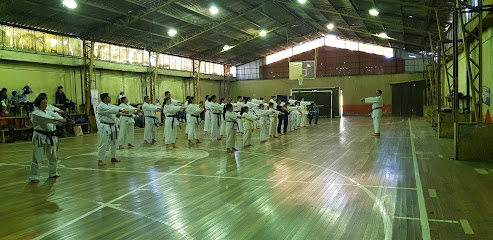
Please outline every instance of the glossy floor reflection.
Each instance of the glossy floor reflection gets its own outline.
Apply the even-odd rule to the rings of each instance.
[[[47,179],[47,167],[42,168],[43,179],[39,185],[28,184],[27,177],[32,147],[29,142],[1,145],[0,178],[0,235],[2,239],[271,239],[421,239],[428,234],[434,239],[485,239],[493,233],[487,222],[492,220],[492,209],[482,197],[492,197],[491,180],[474,174],[470,169],[481,167],[493,169],[490,164],[482,166],[450,161],[452,140],[436,138],[432,129],[421,119],[383,118],[382,138],[378,139],[371,136],[371,119],[362,117],[348,117],[341,119],[322,119],[318,125],[304,128],[261,144],[256,130],[253,140],[254,146],[232,154],[225,153],[225,141],[204,139],[202,144],[188,148],[183,130],[178,135],[178,149],[166,152],[162,138],[162,127],[158,129],[159,142],[151,147],[141,144],[143,133],[140,129],[136,131],[137,148],[117,151],[117,157],[123,162],[97,167],[97,135],[61,139],[58,155],[61,178],[55,180]],[[413,156],[417,158],[423,183],[424,203],[420,202],[414,171]],[[427,212],[429,230],[425,229],[420,211],[423,207]],[[468,234],[463,220],[467,220],[475,234]],[[474,187],[462,185],[463,179],[477,183]],[[412,148],[410,125],[414,136],[415,152]],[[481,191],[482,195],[466,193],[469,191]],[[439,196],[428,195],[430,188]],[[450,171],[455,171],[457,179],[450,175]],[[459,199],[455,205],[449,201]],[[241,144],[241,135],[236,141]]]

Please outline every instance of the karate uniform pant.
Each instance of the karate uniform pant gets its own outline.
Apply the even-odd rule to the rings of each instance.
[[[377,116],[379,117],[374,117],[373,119],[374,133],[380,133],[380,123],[381,117]]]
[[[120,118],[120,129],[118,141],[118,146],[122,146],[126,144],[133,144],[134,140],[134,123],[133,119],[123,116],[121,117]],[[126,137],[126,142],[125,140]]]
[[[231,149],[235,147],[236,135],[236,128],[233,128],[233,123],[226,123],[226,143],[227,149]]]
[[[112,134],[104,130],[99,132],[99,137],[98,154],[99,160],[103,160],[105,159],[106,151],[109,144],[110,152],[110,157],[112,158],[116,158],[116,132],[117,131],[113,132],[113,140],[111,140],[111,136]],[[112,126],[115,127],[116,129],[116,126]]]
[[[219,120],[220,115],[216,114],[212,114],[211,117],[210,127],[211,139],[220,139],[220,126],[217,124],[220,124],[220,118]]]
[[[145,117],[145,122],[144,139],[145,141],[150,142],[153,140],[155,140],[156,132],[156,128],[154,118]]]
[[[245,129],[243,137],[243,145],[245,146],[251,144],[251,137],[253,130],[254,129]]]
[[[301,127],[305,127],[307,124],[306,125],[307,121],[307,116],[304,112],[303,115],[301,117],[301,121],[300,125]]]
[[[243,127],[244,119],[237,119],[238,126],[237,131],[238,132],[243,132]]]
[[[33,153],[30,173],[29,180],[39,180],[40,176],[40,171],[41,163],[45,156],[46,156],[48,160],[48,164],[49,176],[52,177],[58,175],[57,169],[56,146],[52,146],[49,144],[42,144],[34,143]]]
[[[268,138],[266,138],[267,132],[267,123],[265,122],[259,122],[260,126],[260,141],[264,141]]]
[[[188,140],[192,141],[195,140],[199,140],[199,125],[197,124],[197,120],[195,120],[196,118],[194,117],[195,119],[191,119],[188,125],[189,126],[188,135]]]
[[[272,137],[276,136],[276,130],[277,118],[271,118],[269,124],[269,136],[274,136]]]
[[[226,134],[226,121],[223,119],[221,119],[220,135],[221,136],[225,136]]]
[[[211,114],[210,110],[207,110],[205,113],[204,129],[205,132],[210,132],[210,126],[211,118]]]
[[[173,124],[173,118],[171,117],[166,117],[165,123],[165,127],[164,131],[165,135],[165,144],[173,144],[176,142],[177,130],[179,126],[175,125],[174,127]],[[176,118],[175,121],[178,121]]]
[[[190,128],[190,121],[192,117],[190,114],[186,114],[186,125],[187,123],[186,128],[186,134],[189,134]]]

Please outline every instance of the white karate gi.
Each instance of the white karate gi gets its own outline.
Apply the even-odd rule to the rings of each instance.
[[[188,116],[189,115],[190,115],[190,119],[189,119],[187,127],[189,126],[188,135],[188,140],[192,141],[193,140],[199,140],[200,135],[199,132],[200,115],[203,111],[203,108],[200,108],[198,104],[189,104],[186,110]]]
[[[292,100],[288,100],[288,101],[290,105],[290,106],[294,106],[297,101],[298,100],[290,99]]]
[[[29,178],[31,180],[39,180],[40,176],[40,171],[41,163],[45,156],[46,156],[48,160],[48,164],[49,176],[52,177],[58,175],[57,170],[57,160],[56,155],[58,140],[56,136],[51,137],[37,131],[45,132],[49,134],[54,134],[56,128],[55,123],[56,123],[55,119],[63,119],[59,115],[50,111],[46,111],[36,110],[31,113],[31,121],[34,129],[32,141],[33,145],[33,151],[32,160]]]
[[[309,125],[307,124],[309,111],[307,109],[310,104],[311,106],[311,102],[303,101],[302,102],[301,100],[300,105],[302,108],[303,118],[302,116],[301,125],[303,127]]]
[[[190,125],[189,121],[191,117],[191,116],[187,111],[186,113],[186,129],[185,131],[188,136],[189,133]],[[184,105],[185,109],[187,109],[189,105],[188,100]]]
[[[264,141],[267,140],[267,136],[266,138],[267,132],[267,127],[269,115],[272,114],[272,110],[263,110],[259,109],[258,111],[257,109],[257,116],[259,116],[259,120],[260,136],[260,141]]]
[[[222,111],[221,109],[220,122],[220,136],[224,136],[227,134],[225,134],[225,130],[226,124],[225,123],[224,114],[223,114],[225,110],[224,108],[225,104],[223,102],[221,105]]]
[[[227,149],[231,149],[235,147],[236,133],[238,124],[236,120],[237,120],[238,113],[229,111],[227,111],[225,115],[226,125],[226,143]]]
[[[257,103],[256,104],[252,98],[252,101],[247,102],[246,104],[250,109],[249,113],[255,115],[256,115],[257,110],[259,109],[259,105]],[[254,128],[257,129],[258,125],[258,120],[254,120],[253,123]],[[257,99],[256,101],[258,101]]]
[[[144,112],[145,121],[144,140],[149,143],[150,141],[155,140],[156,132],[156,122],[158,119],[156,115],[156,110],[157,112],[159,107],[149,103],[144,103],[142,106],[143,114]]]
[[[181,107],[179,106],[165,105],[163,109],[163,112],[166,117],[165,123],[165,127],[164,131],[165,135],[165,144],[174,144],[176,141],[177,130],[179,125],[179,121],[176,117],[177,112],[181,111]]]
[[[211,114],[210,129],[212,130],[210,131],[211,135],[210,138],[213,139],[220,139],[220,117],[222,110],[222,109],[221,105],[217,103],[211,102],[209,105],[209,107]]]
[[[244,127],[243,145],[245,146],[251,144],[251,137],[252,133],[255,129],[254,125],[254,121],[258,120],[257,119],[257,116],[253,114],[244,112],[242,116],[245,118]]]
[[[118,144],[119,146],[123,146],[125,144],[133,144],[134,142],[134,126],[135,122],[133,113],[136,113],[137,109],[129,104],[122,103],[118,106],[122,109],[129,111],[129,114],[123,114],[120,116],[120,120],[119,124],[120,128],[118,139]]]
[[[269,133],[269,136],[275,137],[277,132],[278,117],[280,113],[281,112],[274,109],[268,109],[275,112],[270,115]]]
[[[271,102],[275,105],[273,106],[275,110],[277,108],[277,104],[275,100],[274,99],[270,99],[269,103],[270,102]]]
[[[297,107],[295,106],[291,106],[287,108],[291,111],[288,118],[289,118],[288,123],[288,131],[294,131],[298,125],[298,119],[300,114]]]
[[[365,103],[372,103],[372,109],[376,109],[371,112],[371,116],[373,120],[374,130],[375,133],[380,133],[380,120],[382,116],[382,114],[383,100],[381,96],[376,96],[378,97],[371,97],[365,98]]]
[[[206,110],[205,114],[204,129],[205,132],[210,132],[210,124],[211,118],[210,103],[208,100],[204,102],[204,106]]]
[[[237,102],[236,105],[235,109],[234,107],[234,112],[238,114],[236,115],[239,115],[241,111],[241,108],[245,106],[246,105],[242,102]],[[243,127],[244,119],[240,118],[236,118],[238,119],[236,120],[238,124],[237,132],[243,132]]]
[[[115,115],[120,113],[120,107],[111,104],[106,104],[102,102],[97,106],[97,111],[101,123],[98,127],[99,140],[98,151],[99,160],[104,160],[108,144],[110,148],[110,157],[115,159],[116,155],[117,129],[115,121],[116,119]]]

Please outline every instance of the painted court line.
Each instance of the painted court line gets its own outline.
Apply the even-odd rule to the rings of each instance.
[[[411,144],[413,161],[415,178],[417,190],[418,199],[418,203],[421,227],[422,237],[423,240],[431,240],[430,228],[429,225],[427,212],[425,203],[423,190],[420,177],[419,168],[417,160],[416,151],[414,143],[414,133],[412,132],[412,128],[411,123],[409,117],[408,120],[410,135],[410,140]]]
[[[484,175],[489,174],[487,170],[482,168],[474,168],[477,173],[480,174]]]
[[[437,194],[435,189],[428,189],[429,196],[432,198],[437,198]]]
[[[428,219],[429,222],[433,222],[446,223],[450,223],[459,224],[459,221],[451,220],[432,219]],[[407,217],[395,216],[392,218],[396,219],[411,220],[419,221],[422,219],[413,217]]]
[[[470,234],[468,235],[474,234],[474,233],[468,221],[464,219],[460,219],[459,221],[465,233],[466,234]]]

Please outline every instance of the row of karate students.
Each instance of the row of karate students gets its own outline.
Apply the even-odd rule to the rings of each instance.
[[[200,144],[199,135],[200,114],[204,111],[203,105],[198,105],[193,97],[188,99],[186,106],[180,106],[180,102],[171,98],[170,92],[165,92],[166,97],[162,108],[151,104],[150,98],[146,96],[141,110],[131,106],[126,98],[122,98],[119,106],[112,105],[110,96],[107,92],[100,95],[101,102],[96,109],[100,122],[98,126],[99,141],[98,146],[98,166],[106,165],[103,161],[106,156],[106,151],[109,146],[111,162],[121,162],[116,157],[117,140],[122,149],[125,142],[129,148],[133,148],[134,124],[133,114],[143,110],[146,123],[144,137],[144,143],[155,143],[157,119],[156,112],[162,110],[165,118],[165,142],[167,151],[170,144],[175,148],[177,130],[179,123],[176,113],[185,109],[190,116],[187,121],[187,130],[189,145],[194,140]],[[56,153],[58,148],[58,140],[55,134],[56,123],[65,121],[48,102],[46,95],[39,95],[34,105],[38,108],[30,115],[34,130],[33,139],[33,156],[29,178],[32,183],[38,183],[40,175],[40,165],[45,156],[49,159],[49,178],[58,178]],[[235,151],[235,142],[238,120],[244,120],[242,124],[244,131],[244,146],[251,146],[251,133],[255,130],[254,122],[260,119],[261,139],[265,142],[265,119],[269,116],[275,119],[270,121],[269,135],[275,137],[275,124],[280,111],[275,110],[274,103],[269,103],[269,110],[265,111],[262,103],[257,111],[258,115],[249,113],[249,107],[236,104],[236,110],[241,106],[240,114],[234,111],[233,104],[226,104],[223,109],[224,130],[227,137],[227,152]],[[217,124],[212,125],[211,132],[217,131],[215,126],[219,127],[220,120]],[[119,130],[116,124],[116,115],[120,115]],[[215,102],[215,96],[212,96],[209,102]],[[219,117],[222,113],[213,115]]]

